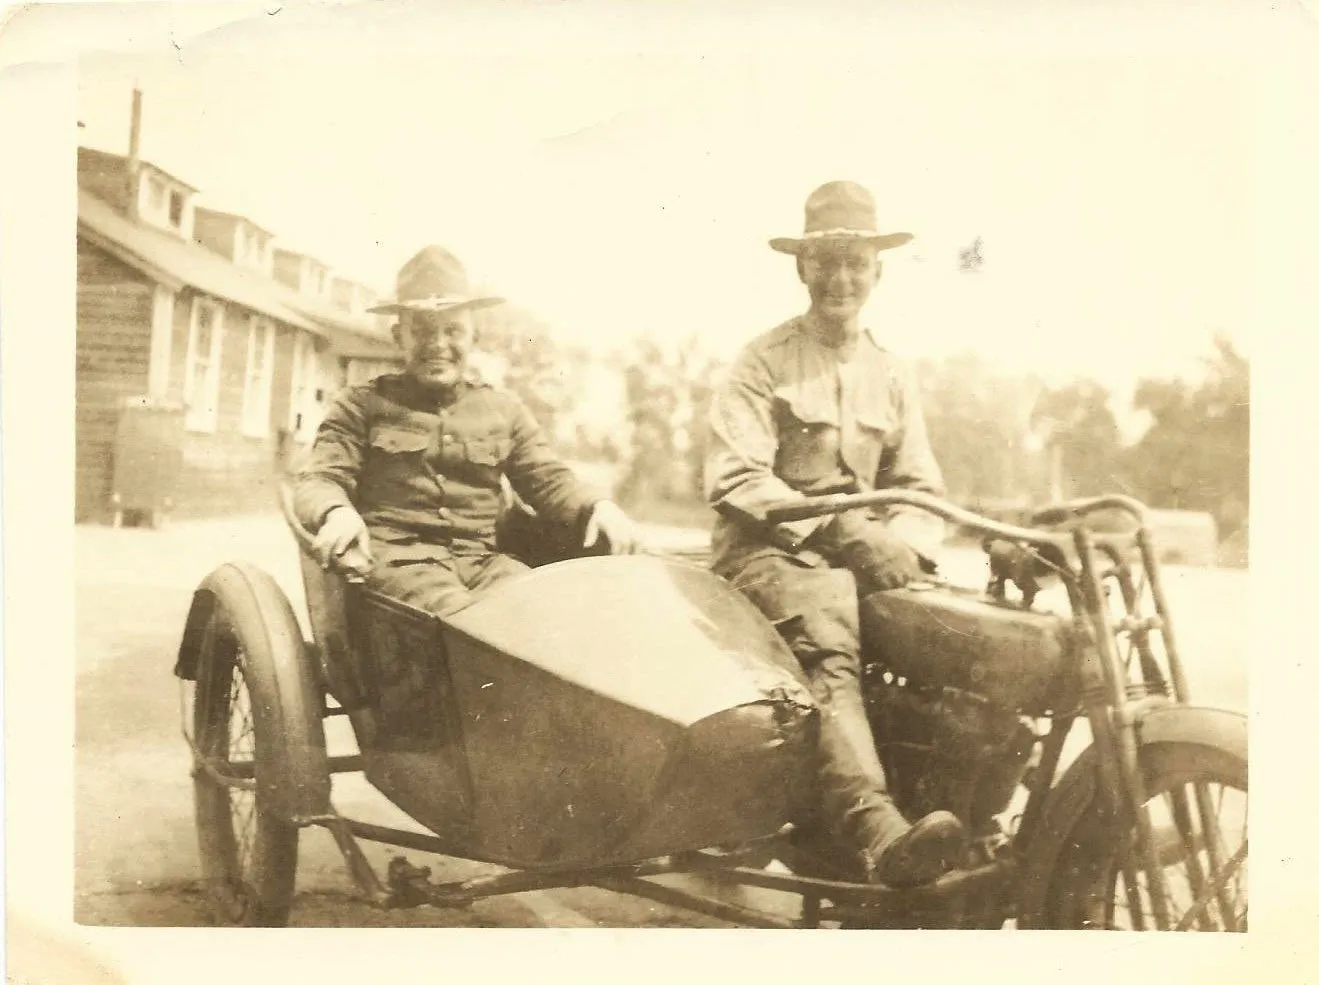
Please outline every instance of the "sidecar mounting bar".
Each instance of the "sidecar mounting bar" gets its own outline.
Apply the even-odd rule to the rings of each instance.
[[[464,907],[479,899],[542,890],[597,885],[634,895],[649,896],[648,888],[656,885],[645,881],[647,876],[730,869],[739,856],[694,851],[659,858],[635,864],[586,868],[538,870],[514,870],[453,882],[437,883],[430,880],[430,869],[414,866],[399,856],[391,860],[388,875],[390,898],[387,907],[400,908],[426,904],[448,907]]]
[[[975,869],[950,872],[934,884],[900,891],[886,886],[826,880],[735,865],[739,858],[759,858],[761,849],[753,846],[742,853],[687,852],[629,865],[537,871],[512,870],[455,882],[433,883],[429,868],[416,867],[399,856],[391,860],[388,873],[388,892],[369,894],[379,905],[390,909],[429,905],[463,909],[478,900],[533,891],[591,886],[687,909],[720,920],[746,926],[786,929],[818,926],[822,915],[827,919],[831,913],[904,911],[1005,882],[1014,870],[1011,860],[1004,858]],[[727,885],[756,887],[802,897],[803,920],[792,921],[653,881],[649,877],[683,873],[703,873]]]
[[[839,513],[858,508],[901,505],[917,507],[958,525],[975,530],[985,535],[1038,546],[1056,546],[1066,550],[1072,546],[1073,538],[1069,535],[998,522],[963,509],[943,499],[920,492],[891,489],[865,493],[828,495],[783,502],[766,509],[766,522],[773,524]],[[1096,547],[1122,551],[1130,549],[1136,541],[1133,534],[1095,534],[1092,541]],[[1118,504],[1119,497],[1108,497],[1100,505],[1131,510],[1124,500]],[[1078,515],[1088,511],[1089,501],[1079,509],[1072,508]],[[1130,502],[1142,510],[1138,515],[1143,518],[1145,513],[1138,503]]]

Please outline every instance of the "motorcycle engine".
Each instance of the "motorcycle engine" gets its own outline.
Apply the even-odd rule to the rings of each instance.
[[[867,712],[891,793],[900,810],[912,820],[935,810],[948,810],[957,815],[974,835],[994,830],[996,816],[1006,810],[1025,774],[1037,735],[1015,711],[972,692],[951,687],[919,687],[880,665],[872,663],[866,667],[863,689]]]

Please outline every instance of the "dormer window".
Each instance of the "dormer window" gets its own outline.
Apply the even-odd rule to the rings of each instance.
[[[326,294],[327,280],[325,268],[314,262],[309,262],[306,286],[307,293],[317,297],[322,297]]]
[[[192,203],[193,189],[171,179],[149,166],[143,166],[138,205],[138,217],[144,222],[176,233],[186,238],[192,238]]]
[[[164,183],[153,177],[147,176],[149,211],[154,214],[164,213],[165,203],[166,189]]]
[[[267,274],[271,273],[271,254],[270,237],[258,228],[241,221],[234,225],[233,238],[233,259],[236,264]]]

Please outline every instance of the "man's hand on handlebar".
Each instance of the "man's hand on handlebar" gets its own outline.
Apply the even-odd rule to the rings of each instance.
[[[883,591],[902,587],[913,581],[921,580],[927,576],[916,551],[889,529],[886,523],[863,510],[852,510],[838,515],[818,532],[820,548],[852,571],[863,591]]]
[[[354,508],[340,505],[326,515],[312,542],[312,552],[323,569],[328,570],[332,567],[339,569],[350,582],[362,582],[375,563],[370,550],[369,535],[365,523]]]

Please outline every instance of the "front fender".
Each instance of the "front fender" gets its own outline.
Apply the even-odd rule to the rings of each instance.
[[[192,602],[187,615],[181,641],[176,656],[173,672],[175,676],[187,681],[196,681],[199,660],[206,627],[214,608],[215,596],[208,584],[209,578],[194,593]]]
[[[1032,926],[1046,904],[1053,872],[1075,826],[1096,795],[1096,753],[1092,744],[1080,754],[1049,793],[1042,823],[1026,850],[1019,880],[1019,926],[1026,929]],[[1152,747],[1164,744],[1190,744],[1219,750],[1248,761],[1247,717],[1239,713],[1220,709],[1174,704],[1148,706],[1136,714],[1136,732],[1140,755]]]

